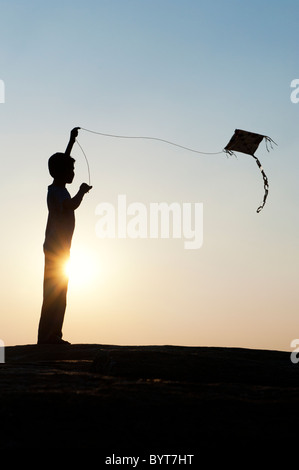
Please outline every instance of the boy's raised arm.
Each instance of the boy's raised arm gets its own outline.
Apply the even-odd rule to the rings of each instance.
[[[73,128],[70,134],[70,139],[66,149],[65,154],[66,156],[70,156],[71,151],[74,144],[77,136],[78,136],[78,129],[79,131],[80,127],[75,127],[77,128]]]

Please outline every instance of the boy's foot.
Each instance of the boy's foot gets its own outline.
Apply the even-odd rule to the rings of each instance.
[[[67,341],[60,338],[59,339],[58,338],[56,342],[55,340],[52,344],[61,344],[70,345],[71,343]]]
[[[56,337],[46,341],[38,341],[38,344],[57,344],[66,345],[70,345],[71,343],[58,337]]]

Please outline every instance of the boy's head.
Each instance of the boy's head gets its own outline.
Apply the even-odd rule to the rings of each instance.
[[[71,157],[66,155],[63,153],[56,153],[50,157],[48,163],[49,173],[54,179],[59,180],[65,183],[72,183],[74,176],[74,164],[75,160]]]

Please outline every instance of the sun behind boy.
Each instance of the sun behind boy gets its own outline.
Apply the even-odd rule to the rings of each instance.
[[[74,212],[80,205],[84,196],[92,187],[85,183],[81,184],[80,188],[77,194],[72,198],[66,188],[66,184],[72,183],[74,176],[74,160],[70,155],[74,143],[78,134],[78,127],[71,131],[70,139],[65,153],[56,153],[49,158],[48,165],[50,174],[53,178],[53,182],[48,188],[47,203],[49,211],[43,248],[45,256],[45,261],[43,291],[43,301],[38,331],[38,344],[70,344],[62,339],[62,327],[65,313],[68,284],[68,278],[65,273],[65,267],[66,263],[69,258],[72,239],[75,226],[75,216]]]

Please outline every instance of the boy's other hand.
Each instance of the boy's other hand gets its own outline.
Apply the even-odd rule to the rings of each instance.
[[[88,192],[89,192],[90,189],[92,189],[92,186],[91,186],[86,183],[82,183],[80,187],[80,189],[84,194]]]

